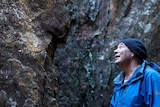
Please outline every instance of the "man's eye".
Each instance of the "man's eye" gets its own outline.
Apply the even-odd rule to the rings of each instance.
[[[122,48],[122,46],[117,47],[120,48]]]

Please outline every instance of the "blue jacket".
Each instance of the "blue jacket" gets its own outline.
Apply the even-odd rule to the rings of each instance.
[[[146,61],[144,61],[140,67],[136,69],[136,70],[129,80],[125,83],[123,83],[124,74],[122,71],[113,81],[115,85],[113,95],[110,103],[110,107],[160,107],[160,73],[156,71],[160,71],[160,67],[157,65],[153,63],[149,63]]]

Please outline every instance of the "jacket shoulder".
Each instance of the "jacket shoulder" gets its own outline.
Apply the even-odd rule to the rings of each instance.
[[[158,78],[159,80],[160,78],[160,72],[159,72],[151,67],[150,66],[146,66],[145,70],[144,71],[144,76],[147,80],[151,79],[155,79],[154,80]]]
[[[155,75],[160,75],[160,66],[159,66],[156,64],[152,62],[143,61],[145,62],[142,64],[144,68],[144,73],[147,75],[152,75],[157,74]]]

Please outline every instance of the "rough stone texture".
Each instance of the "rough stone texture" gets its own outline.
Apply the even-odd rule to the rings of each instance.
[[[129,37],[136,37],[142,40],[145,44],[149,52],[149,56],[148,60],[157,62],[160,66],[160,14],[159,10],[160,0],[144,0],[140,1],[134,0],[60,0],[0,0],[0,70],[0,106],[3,107],[77,107],[109,107],[109,103],[112,93],[113,85],[112,80],[120,69],[113,64],[113,51],[121,39]]]
[[[149,61],[154,61],[158,64],[160,64],[160,42],[158,42],[160,39],[159,31],[160,23],[159,16],[160,18],[159,6],[160,0],[151,0],[153,1],[145,0],[140,1],[132,0],[86,0],[82,1],[74,0],[70,0],[73,2],[67,5],[72,12],[72,18],[73,20],[72,29],[65,45],[59,45],[55,54],[55,64],[58,68],[59,88],[58,96],[59,100],[59,107],[72,107],[70,106],[78,107],[109,107],[109,103],[112,93],[113,86],[112,81],[113,77],[117,74],[120,69],[114,65],[113,60],[113,51],[121,39],[129,37],[136,37],[142,40],[145,44],[149,52]],[[59,54],[61,53],[68,53],[66,54]]]
[[[1,0],[0,7],[0,47],[1,45],[0,52],[0,106],[7,107],[56,107],[58,106],[57,102],[57,98],[56,94],[58,89],[57,76],[53,62],[53,56],[55,49],[54,49],[58,42],[56,40],[62,41],[66,37],[67,33],[63,34],[63,32],[68,32],[69,27],[68,20],[66,19],[70,19],[70,17],[63,7],[63,3],[61,6],[57,1],[47,0],[5,0]],[[51,23],[49,27],[48,22],[50,21],[55,23],[53,24]],[[52,15],[47,18],[46,15]],[[53,10],[51,14],[49,10]],[[47,23],[47,27],[46,28],[45,23]],[[62,32],[61,28],[64,28]],[[50,31],[51,28],[54,31]],[[65,28],[68,26],[68,29]],[[62,10],[59,12],[57,11]]]

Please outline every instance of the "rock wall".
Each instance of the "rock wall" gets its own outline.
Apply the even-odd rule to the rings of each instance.
[[[140,1],[132,0],[85,0],[81,1],[77,0],[1,0],[0,7],[0,67],[0,106],[7,107],[85,107],[109,107],[109,103],[112,93],[113,86],[112,81],[115,76],[120,70],[113,62],[113,51],[121,39],[129,37],[136,37],[142,40],[145,44],[149,53],[149,58],[146,60],[158,62],[156,63],[160,65],[160,19],[159,21],[160,14],[159,10],[160,0],[150,0],[152,1],[144,0]]]
[[[160,1],[151,1],[145,0],[141,1],[131,0],[86,0],[82,1],[74,0],[69,0],[72,2],[67,5],[71,12],[72,24],[72,28],[69,34],[66,44],[59,46],[56,51],[55,56],[55,64],[57,67],[59,83],[58,102],[60,107],[72,107],[70,106],[79,107],[109,107],[109,102],[111,98],[113,86],[112,80],[117,74],[120,70],[113,62],[113,51],[122,38],[135,37],[141,39],[144,43],[148,50],[149,56],[148,61],[154,61],[158,64],[160,64],[160,50],[160,42],[158,42],[160,39],[159,31],[160,21],[158,17],[160,17],[159,6]]]
[[[58,6],[58,1],[46,0],[1,0],[0,7],[0,47],[1,45],[0,52],[0,106],[7,107],[58,107],[57,102],[56,94],[58,89],[57,76],[53,62],[53,54],[55,50],[54,48],[58,43],[52,43],[54,38],[59,38],[58,36],[48,32],[46,29],[44,22],[46,14],[51,10]],[[57,15],[55,11],[52,13],[55,15],[54,18],[51,16],[49,17],[54,19],[62,28],[67,25],[64,23],[63,25],[57,20],[60,15]],[[60,14],[67,17],[67,15],[63,15],[64,11]],[[59,30],[59,28],[56,28],[59,25],[56,25],[55,29]],[[67,32],[64,29],[63,32]],[[49,21],[49,19],[46,19],[47,24],[47,20]],[[64,37],[62,35],[60,38]]]

